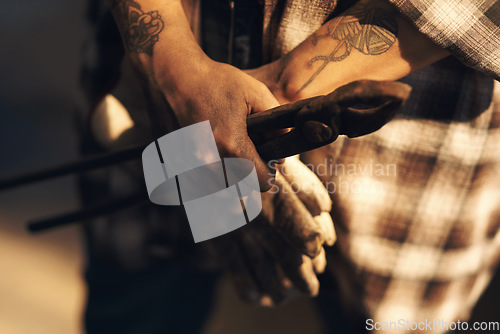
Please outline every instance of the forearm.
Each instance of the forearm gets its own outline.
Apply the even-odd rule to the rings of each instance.
[[[281,102],[287,102],[322,94],[327,94],[338,87],[353,81],[362,79],[381,80],[397,80],[446,56],[447,52],[434,44],[426,37],[420,33],[398,12],[388,2],[377,0],[369,0],[360,2],[345,12],[329,21],[287,55],[268,66],[267,70],[261,72],[261,79],[266,83]]]
[[[188,76],[189,71],[203,69],[203,64],[210,60],[198,45],[190,27],[180,0],[113,0],[112,5],[113,14],[121,33],[129,57],[136,68],[152,82],[160,86],[165,93],[178,89],[179,79]]]

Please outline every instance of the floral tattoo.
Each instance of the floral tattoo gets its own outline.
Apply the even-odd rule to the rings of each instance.
[[[366,55],[378,55],[387,51],[395,42],[398,31],[398,27],[393,13],[380,8],[361,4],[347,11],[343,17],[339,20],[333,20],[329,23],[327,33],[320,35],[314,35],[312,41],[315,46],[321,39],[329,37],[339,41],[338,43],[329,55],[319,55],[309,60],[306,66],[310,67],[317,62],[322,62],[320,66],[299,90],[298,93],[308,86],[330,62],[336,62],[341,61],[349,56],[354,48]]]
[[[163,29],[164,23],[157,10],[149,12],[143,12],[140,5],[136,2],[131,0],[121,2],[119,1],[122,6],[122,11],[126,14],[127,22],[126,30],[124,33],[124,38],[129,50],[138,54],[141,53],[145,53],[151,57],[153,53],[153,47],[159,38],[159,34]]]

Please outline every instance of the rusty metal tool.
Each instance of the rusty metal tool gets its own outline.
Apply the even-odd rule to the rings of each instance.
[[[409,96],[411,89],[408,85],[398,82],[389,81],[381,82],[364,80],[351,83],[340,88],[325,96],[320,96],[285,105],[260,113],[250,116],[247,122],[248,132],[252,134],[286,128],[293,128],[288,133],[257,146],[259,153],[264,160],[280,159],[314,149],[331,143],[340,135],[346,135],[351,138],[368,134],[377,130],[393,118],[398,109]]]

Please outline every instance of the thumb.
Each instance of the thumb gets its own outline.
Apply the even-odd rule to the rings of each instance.
[[[245,142],[243,147],[249,148],[241,154],[255,163],[255,165],[261,191],[267,191],[274,183],[274,179],[276,168],[268,162],[263,160],[258,153],[255,145],[248,136],[245,136]],[[259,82],[258,83],[252,92],[247,95],[247,102],[251,113],[255,113],[267,110],[279,106],[279,103],[273,95],[265,85]]]
[[[255,113],[268,110],[279,106],[280,104],[276,98],[271,92],[265,84],[258,82],[255,88],[255,92],[247,97],[250,108],[251,113]]]

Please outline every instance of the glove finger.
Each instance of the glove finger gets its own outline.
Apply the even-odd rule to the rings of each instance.
[[[279,270],[275,258],[271,256],[258,240],[254,237],[254,233],[250,233],[242,233],[241,237],[240,250],[246,263],[250,273],[254,279],[262,294],[271,298],[272,303],[269,303],[265,298],[260,302],[265,306],[271,306],[280,303],[286,298],[288,289],[283,285],[283,275]]]
[[[302,292],[312,296],[318,295],[319,287],[319,280],[318,282],[310,257],[300,254],[295,248],[291,247],[281,234],[279,234],[269,226],[261,225],[257,234],[262,244],[277,261],[284,274],[292,283],[295,288]]]
[[[321,228],[323,232],[323,238],[325,242],[326,245],[331,246],[334,244],[337,239],[333,221],[329,212],[322,212],[322,213],[312,218],[318,223],[318,224]]]
[[[322,229],[319,225],[313,218],[305,206],[293,192],[290,186],[283,178],[280,174],[277,174],[276,179],[277,184],[280,188],[280,193],[276,194],[273,200],[274,208],[274,213],[273,218],[270,223],[287,241],[301,253],[305,254],[312,258],[319,254],[323,243]]]
[[[296,280],[300,277],[306,285],[303,291],[304,292],[311,296],[317,296],[319,292],[319,285],[320,285],[315,272],[314,267],[310,258],[301,254],[302,262],[299,268],[298,275],[295,279]]]
[[[242,300],[256,305],[262,297],[262,295],[257,284],[253,278],[238,245],[239,241],[239,236],[235,233],[231,233],[204,242],[199,244],[208,244],[212,249],[211,253],[215,253],[215,261],[221,266],[226,268],[229,277],[237,293]]]
[[[255,304],[259,303],[262,297],[260,290],[252,276],[239,250],[236,247],[232,256],[232,260],[229,264],[228,269],[228,273],[231,281],[232,281],[237,293],[241,299],[247,302]]]
[[[288,158],[279,168],[279,170],[283,175],[293,190],[311,213],[313,216],[318,215],[322,212],[329,212],[332,206],[332,202],[329,194],[326,188],[314,173],[304,164],[298,158],[292,157],[294,158]]]
[[[317,274],[320,274],[324,272],[326,267],[327,262],[326,260],[325,251],[323,247],[319,255],[312,259],[312,263],[315,271]]]

